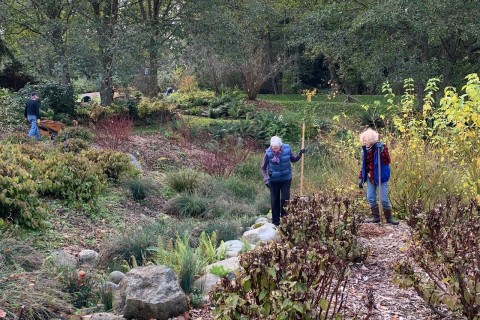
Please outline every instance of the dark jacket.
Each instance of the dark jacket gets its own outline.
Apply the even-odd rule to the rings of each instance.
[[[38,119],[40,118],[39,107],[39,102],[40,101],[31,99],[26,103],[24,113],[25,118],[27,118],[28,115],[35,115],[37,118]]]
[[[384,143],[378,141],[373,147],[373,175],[375,183],[378,184],[378,161],[381,161],[381,166],[380,165],[381,173],[381,182],[383,183],[388,181],[391,173],[389,164],[390,162],[387,149]],[[362,147],[363,152],[361,174],[361,178],[363,182],[366,182],[368,178],[367,150],[365,146]],[[385,158],[388,158],[388,161],[382,161],[384,157],[381,155],[379,160],[379,153],[382,154],[386,153]]]

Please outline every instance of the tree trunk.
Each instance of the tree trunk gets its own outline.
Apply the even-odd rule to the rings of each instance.
[[[113,74],[112,70],[113,62],[113,57],[108,54],[104,54],[102,61],[102,76],[100,92],[101,104],[103,106],[110,106],[113,102],[113,97],[114,93],[113,86]]]
[[[91,0],[92,7],[97,21],[97,31],[100,51],[102,64],[102,69],[100,93],[101,103],[102,106],[112,105],[114,92],[113,87],[113,69],[114,53],[113,46],[115,42],[114,35],[115,37],[115,29],[118,17],[119,0],[115,0],[105,1],[103,8],[103,17],[99,2]]]
[[[159,94],[158,79],[158,60],[157,47],[155,39],[152,36],[150,40],[149,57],[149,63],[148,86],[148,95],[150,98],[155,97]]]

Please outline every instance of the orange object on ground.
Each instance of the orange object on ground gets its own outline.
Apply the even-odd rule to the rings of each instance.
[[[49,135],[51,139],[54,139],[62,129],[64,126],[64,124],[58,121],[48,120],[40,120],[40,124],[38,126],[39,130],[42,135]]]

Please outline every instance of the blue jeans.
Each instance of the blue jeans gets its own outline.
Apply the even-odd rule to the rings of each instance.
[[[372,183],[369,178],[368,180],[367,178],[366,198],[370,206],[370,207],[374,207],[378,206],[377,201],[377,185]],[[387,182],[381,183],[381,195],[382,205],[384,209],[390,209],[391,205],[388,196],[388,180]]]
[[[31,137],[35,136],[37,140],[38,141],[42,140],[41,139],[40,133],[37,124],[37,117],[34,115],[28,115],[27,118],[31,125],[31,128],[29,132],[29,137]]]

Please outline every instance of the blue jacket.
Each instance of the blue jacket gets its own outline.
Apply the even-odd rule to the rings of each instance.
[[[287,181],[292,179],[292,170],[290,157],[291,153],[291,147],[287,144],[282,144],[282,153],[279,155],[280,163],[277,164],[272,162],[274,155],[270,147],[266,150],[266,154],[268,158],[268,169],[269,181],[274,182]]]
[[[384,143],[378,142],[373,146],[374,158],[374,181],[378,186],[378,161],[380,161],[379,157],[379,153],[383,152],[384,147]],[[368,178],[367,170],[367,166],[366,159],[367,151],[365,146],[362,147],[363,152],[362,163],[362,172],[361,174],[363,182],[366,182]],[[381,163],[381,182],[383,183],[388,181],[391,173],[389,164],[385,164]]]

